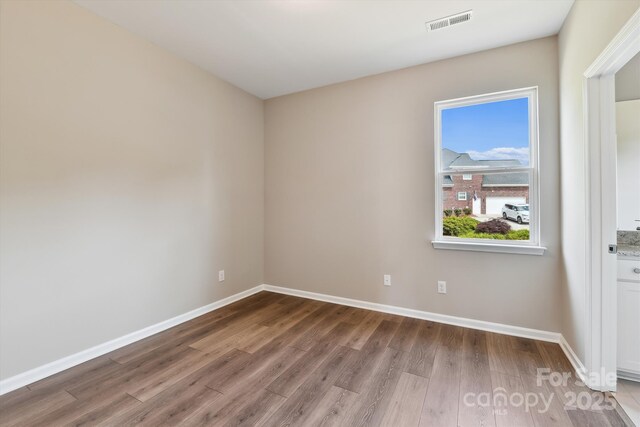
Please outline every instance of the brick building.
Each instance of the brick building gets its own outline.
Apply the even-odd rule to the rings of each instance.
[[[470,208],[474,214],[491,214],[500,215],[502,207],[505,203],[529,203],[529,179],[527,173],[515,173],[483,174],[477,171],[488,167],[521,166],[520,162],[514,159],[504,160],[474,160],[466,153],[459,153],[443,148],[442,153],[443,167],[454,169],[461,172],[470,172],[444,176],[443,187],[443,209],[459,209]]]

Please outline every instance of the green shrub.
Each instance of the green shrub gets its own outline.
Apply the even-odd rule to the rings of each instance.
[[[454,212],[457,217],[460,217],[462,213],[462,210],[458,208],[454,209]]]
[[[485,233],[474,231],[469,231],[459,234],[458,237],[465,238],[485,239],[504,240],[529,240],[529,230],[514,230],[505,235],[497,233],[493,234],[489,233]]]
[[[468,208],[464,208],[463,211],[464,215],[471,215],[472,211],[471,209],[467,207]]]
[[[529,230],[523,229],[519,230],[513,230],[509,232],[506,236],[507,241],[508,240],[529,240],[530,236]]]
[[[473,218],[469,217],[458,217],[450,216],[443,219],[443,235],[450,236],[457,236],[474,231],[479,221]]]
[[[451,209],[445,209],[443,212],[445,217],[449,217],[453,214],[453,210]]]
[[[458,237],[465,238],[485,239],[504,240],[506,239],[505,235],[501,234],[480,233],[473,231],[462,234]]]

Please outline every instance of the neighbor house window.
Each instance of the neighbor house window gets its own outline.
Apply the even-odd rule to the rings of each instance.
[[[539,243],[538,145],[537,88],[527,88],[465,98],[435,102],[436,235],[432,245],[439,249],[460,249],[535,254],[542,254],[544,250]]]

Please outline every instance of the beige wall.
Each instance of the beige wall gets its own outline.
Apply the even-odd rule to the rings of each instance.
[[[640,53],[638,53],[625,65],[615,74],[615,98],[617,102],[640,99]]]
[[[1,1],[0,17],[0,378],[5,378],[185,312],[262,283],[263,259],[263,102],[70,2],[50,1]],[[225,268],[228,279],[222,284],[217,283],[217,270]]]
[[[578,0],[573,6],[559,35],[561,142],[562,198],[561,209],[562,215],[563,267],[563,303],[562,308],[563,324],[562,331],[565,337],[580,358],[584,361],[585,347],[584,332],[585,316],[584,305],[585,285],[586,243],[584,237],[586,224],[584,194],[585,196],[585,145],[583,131],[583,74],[640,5],[638,0],[622,0],[596,1]]]
[[[271,284],[452,315],[552,331],[560,331],[560,256],[558,110],[558,64],[557,37],[550,37],[276,98],[265,101],[265,281]],[[433,105],[434,101],[539,85],[542,219],[542,244],[549,248],[544,257],[434,250],[429,242],[434,235],[434,212]],[[447,280],[448,295],[436,294],[436,280]],[[392,287],[383,287],[383,274],[392,274]]]

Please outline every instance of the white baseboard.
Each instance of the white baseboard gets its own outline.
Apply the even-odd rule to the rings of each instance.
[[[457,326],[556,343],[560,345],[566,356],[582,380],[585,381],[586,369],[571,347],[560,333],[527,328],[417,310],[359,300],[263,284],[175,317],[85,350],[0,381],[0,395],[32,383],[147,337],[244,298],[261,291],[267,291],[371,310],[386,313],[432,321]]]
[[[559,333],[521,327],[453,316],[406,308],[341,297],[269,285],[263,285],[264,290],[279,293],[349,306],[398,315],[426,320],[479,330],[549,342],[558,343],[578,375],[583,382],[586,378],[586,369],[564,337]]]
[[[636,373],[637,372],[632,372],[619,369],[617,373],[618,378],[637,382],[640,382],[640,374]]]
[[[576,372],[580,380],[587,385],[591,387],[588,380],[587,369],[566,340],[561,334],[559,344],[566,356],[569,361]]]
[[[0,381],[0,395],[4,394],[47,377],[97,357],[155,334],[244,298],[263,290],[264,286],[260,285],[207,305],[131,333],[68,356]]]
[[[559,343],[561,334],[555,332],[551,332],[478,320],[459,317],[400,307],[347,298],[339,297],[311,292],[269,285],[265,285],[263,290],[311,299],[371,310],[386,313],[408,317],[426,320],[468,328],[545,341]]]

